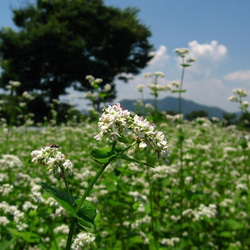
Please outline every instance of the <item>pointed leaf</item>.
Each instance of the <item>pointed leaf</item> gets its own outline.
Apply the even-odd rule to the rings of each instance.
[[[72,216],[77,217],[77,215],[75,211],[73,206],[70,203],[70,201],[67,193],[60,191],[44,183],[42,183],[42,188],[52,197],[68,212],[72,215]]]
[[[27,242],[32,243],[39,242],[40,240],[40,236],[34,233],[25,231],[26,232],[20,231],[16,230],[18,229],[12,228],[7,228],[7,229],[12,236],[16,237],[21,238]]]
[[[80,201],[80,197],[73,197],[74,204],[71,204],[69,199],[68,194],[53,188],[42,182],[42,186],[45,191],[52,197],[69,213],[74,217],[78,219],[77,220],[80,226],[86,231],[93,233],[94,231],[94,221],[96,214],[96,209],[94,205],[90,202],[86,200],[84,201],[82,206],[78,213],[75,212],[75,210],[74,206],[78,205]]]
[[[178,90],[172,90],[172,93],[185,93],[186,91],[187,90],[182,90],[176,89]]]
[[[191,64],[181,64],[182,67],[187,67],[191,66]]]
[[[91,151],[91,155],[94,160],[99,163],[103,163],[102,164],[110,162],[114,157],[115,159],[116,154],[109,148],[103,148],[101,149],[94,149]]]

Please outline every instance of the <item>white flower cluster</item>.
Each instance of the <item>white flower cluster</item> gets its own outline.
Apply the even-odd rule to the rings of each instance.
[[[138,144],[139,148],[143,149],[146,148],[153,148],[157,152],[160,157],[166,158],[169,152],[167,151],[168,145],[165,136],[162,131],[155,130],[155,126],[147,121],[147,120],[140,117],[138,115],[132,116],[129,111],[122,108],[119,103],[112,106],[108,106],[108,108],[104,108],[103,113],[100,118],[98,124],[101,132],[97,134],[94,138],[97,140],[102,140],[103,137],[106,136],[112,141],[116,141],[119,137],[126,136],[130,137],[133,141],[132,145]]]
[[[98,98],[98,94],[96,93],[92,93],[91,91],[87,91],[85,95],[84,94],[84,98],[92,100],[96,100]]]
[[[189,49],[187,48],[177,48],[173,50],[173,52],[178,54],[178,55],[182,56],[189,53]]]
[[[11,215],[12,218],[10,222],[6,216],[1,216],[0,219],[0,225],[6,225],[14,221],[16,223],[16,227],[19,231],[23,231],[24,229],[28,228],[28,224],[25,223],[25,219],[24,212],[18,210],[17,206],[11,205],[9,205],[6,201],[2,201],[0,204],[0,211],[1,213],[6,215],[7,214]]]
[[[25,92],[24,91],[22,95],[25,99],[29,100],[33,100],[35,97],[31,95],[26,91]]]
[[[87,75],[86,78],[86,80],[88,80],[93,88],[97,88],[99,85],[99,84],[103,82],[103,79],[99,78],[95,78],[91,75]]]
[[[157,85],[153,84],[149,84],[146,86],[152,90],[152,91],[156,90],[157,91],[165,91],[172,90],[172,87],[167,85],[168,86]]]
[[[163,238],[160,242],[160,244],[167,246],[174,247],[176,242],[177,243],[181,240],[177,237],[174,237],[169,239],[167,238]]]
[[[77,250],[83,249],[83,247],[91,243],[95,240],[95,236],[93,234],[89,233],[82,232],[78,234],[72,245],[72,249]]]
[[[242,89],[234,89],[233,92],[234,94],[239,96],[242,97],[246,97],[247,95],[246,91]]]
[[[247,92],[243,89],[234,89],[233,91],[234,95],[229,97],[228,100],[228,101],[235,102],[239,102],[240,104],[240,109],[243,109],[241,110],[246,111],[250,105],[250,103],[247,101],[242,101],[242,98],[247,97]]]
[[[6,86],[7,89],[11,89],[13,87],[18,87],[22,84],[18,81],[14,81],[10,80],[9,83],[10,84]]]
[[[13,185],[11,185],[8,183],[1,185],[0,188],[0,192],[2,196],[8,196],[9,193],[12,192],[13,188]]]
[[[146,73],[145,72],[143,76],[147,78],[155,77],[159,77],[164,78],[164,73],[159,71],[159,72]]]
[[[58,146],[54,145],[50,145],[52,146],[48,146],[32,151],[31,155],[32,157],[32,162],[46,166],[49,173],[54,175],[56,178],[60,179],[65,173],[72,174],[73,165],[71,161],[64,156],[58,149]]]
[[[140,84],[136,86],[138,87],[137,88],[139,92],[143,92],[144,85]]]
[[[185,54],[189,54],[189,49],[187,48],[175,48],[177,49],[173,50],[173,52],[178,54],[178,55],[183,58],[187,55]],[[196,59],[193,57],[191,57],[185,61],[188,63],[196,62]]]
[[[198,209],[194,210],[190,209],[183,211],[182,215],[184,216],[193,217],[194,222],[195,221],[202,220],[205,218],[211,218],[216,216],[216,205],[212,204],[209,204],[209,206],[205,206],[204,204],[201,204]]]
[[[4,154],[6,155],[2,155],[2,159],[0,159],[0,166],[1,170],[5,170],[10,169],[17,167],[22,167],[22,165],[23,165],[21,161],[17,156],[9,154]]]

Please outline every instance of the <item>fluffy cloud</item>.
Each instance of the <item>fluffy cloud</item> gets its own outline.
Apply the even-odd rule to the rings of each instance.
[[[204,58],[204,57],[210,61],[219,61],[225,59],[225,58],[227,54],[227,50],[226,46],[222,45],[219,45],[217,41],[213,40],[210,44],[200,44],[195,40],[191,42],[189,42],[190,53],[194,55],[197,58]]]
[[[167,54],[167,48],[163,45],[162,44],[156,52],[151,52],[151,55],[155,56],[148,62],[148,66],[152,66],[150,67],[157,66],[159,68],[163,67],[169,60],[169,56]]]
[[[233,81],[239,81],[241,82],[250,81],[250,70],[245,70],[247,71],[236,71],[228,74],[224,76],[225,81],[226,80]]]
[[[210,42],[212,43],[206,44],[200,44],[195,40],[188,43],[190,52],[189,55],[197,60],[190,69],[189,68],[190,73],[194,73],[197,77],[198,75],[202,77],[211,77],[212,75],[213,70],[216,70],[220,64],[224,62],[227,59],[228,55],[228,51],[225,45],[220,44],[219,45],[217,41],[214,40]]]

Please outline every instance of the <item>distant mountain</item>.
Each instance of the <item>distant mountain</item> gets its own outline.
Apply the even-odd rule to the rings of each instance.
[[[199,104],[189,100],[182,99],[182,111],[184,115],[187,114],[191,113],[192,111],[196,111],[203,110],[207,112],[209,117],[209,118],[214,117],[216,117],[220,119],[223,117],[223,113],[229,113],[217,107],[211,107],[204,105]],[[171,111],[178,112],[179,108],[179,102],[178,98],[172,97],[167,97],[163,99],[158,99],[157,104],[158,111]],[[121,106],[128,110],[133,111],[135,111],[135,107],[134,102],[135,104],[136,100],[131,100],[123,99],[125,100],[120,101]],[[152,99],[147,99],[143,102],[148,103],[154,105],[154,100]]]

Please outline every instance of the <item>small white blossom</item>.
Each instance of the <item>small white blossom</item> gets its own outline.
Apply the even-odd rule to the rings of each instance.
[[[235,95],[239,95],[241,97],[246,97],[247,95],[246,91],[243,89],[234,89],[233,92]]]
[[[144,85],[140,84],[136,86],[138,87],[137,88],[139,92],[142,92],[144,87]]]
[[[46,166],[49,173],[53,174],[56,178],[60,179],[61,176],[62,178],[65,172],[66,172],[71,175],[72,173],[73,165],[71,161],[67,159],[66,161],[66,157],[59,150],[58,152],[58,148],[55,144],[55,146],[51,145],[52,146],[48,146],[32,151],[31,155],[32,157],[32,162]]]
[[[107,92],[109,92],[111,89],[111,85],[110,84],[106,84],[104,87],[104,91]]]
[[[89,233],[82,232],[80,233],[79,233],[72,244],[72,249],[74,250],[78,250],[83,249],[83,247],[90,244],[95,240],[95,236],[94,235]]]
[[[9,81],[9,84],[14,87],[18,87],[22,84],[18,81],[11,81],[13,80]]]

